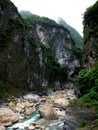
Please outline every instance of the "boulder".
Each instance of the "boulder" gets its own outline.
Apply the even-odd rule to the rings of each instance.
[[[31,115],[34,111],[34,109],[32,108],[26,108],[25,111],[26,116],[27,115]]]
[[[18,102],[16,105],[16,106],[22,108],[20,109],[24,109],[25,105],[24,107],[25,104],[21,102]]]
[[[2,108],[4,107],[0,108],[0,123],[5,126],[13,125],[11,124],[19,120],[19,115],[15,114],[13,111],[8,108]]]
[[[0,125],[0,130],[6,130],[4,126]]]
[[[65,116],[65,111],[64,110],[56,109],[55,108],[56,114],[57,112],[58,117],[65,117],[66,115]]]
[[[21,113],[22,112],[22,108],[21,108],[17,106],[15,109],[15,112]]]
[[[44,118],[47,119],[51,120],[58,119],[57,113],[53,110],[52,106],[48,104],[44,104],[39,110],[40,115]]]
[[[61,98],[57,99],[54,99],[54,106],[58,108],[66,108],[69,104],[69,100],[65,98]]]

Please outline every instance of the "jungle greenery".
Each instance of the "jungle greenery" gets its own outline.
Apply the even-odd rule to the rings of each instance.
[[[82,100],[91,104],[92,105],[94,105],[97,109],[98,111],[98,58],[97,60],[98,54],[98,49],[97,51],[98,45],[97,46],[98,38],[98,1],[96,1],[96,3],[92,6],[89,7],[84,14],[84,18],[83,22],[84,28],[84,44],[85,54],[88,50],[89,51],[93,50],[94,51],[93,58],[95,58],[96,59],[94,63],[93,62],[91,66],[88,70],[87,68],[81,70],[78,76],[77,82],[80,87],[79,88],[81,92],[81,100]],[[90,54],[89,54],[90,56],[92,55]]]
[[[92,6],[91,6],[88,8],[87,9],[84,14],[84,18],[83,22],[84,28],[84,35],[85,33],[84,38],[84,42],[86,42],[92,35],[93,38],[97,38],[98,36],[98,1]]]
[[[96,61],[92,66],[92,68],[90,69],[85,69],[81,70],[78,77],[77,82],[80,87],[79,88],[81,92],[82,95],[81,100],[85,101],[95,106],[96,106],[97,110],[98,108],[98,61]]]
[[[38,23],[45,24],[43,23],[55,26],[59,26],[54,20],[44,17],[39,16],[31,13],[32,12],[26,11],[20,11],[20,15],[28,22],[33,25],[37,24]]]

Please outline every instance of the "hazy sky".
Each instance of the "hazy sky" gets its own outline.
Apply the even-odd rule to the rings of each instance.
[[[40,15],[41,16],[45,16],[50,18],[55,19],[58,17],[60,17],[64,19],[67,23],[73,27],[82,35],[83,30],[82,21],[83,13],[85,12],[86,8],[94,4],[97,0],[11,0],[16,6],[20,12],[20,10],[27,10],[33,13],[34,14]]]

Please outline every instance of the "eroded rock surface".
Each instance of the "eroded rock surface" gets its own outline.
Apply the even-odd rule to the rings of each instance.
[[[13,125],[11,124],[19,120],[19,115],[15,113],[11,110],[7,108],[2,108],[4,107],[0,108],[0,123],[4,125],[5,126]]]
[[[46,104],[42,106],[39,111],[40,115],[44,118],[50,120],[57,119],[58,118],[57,114],[53,109],[52,105]]]

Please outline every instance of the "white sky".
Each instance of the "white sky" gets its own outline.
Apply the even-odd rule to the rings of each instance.
[[[82,35],[83,30],[82,21],[83,13],[85,12],[86,8],[94,4],[97,0],[11,0],[16,6],[20,12],[20,10],[24,10],[32,12],[34,14],[40,15],[41,16],[45,16],[55,20],[58,17],[60,17],[64,19],[67,23],[73,27]]]

